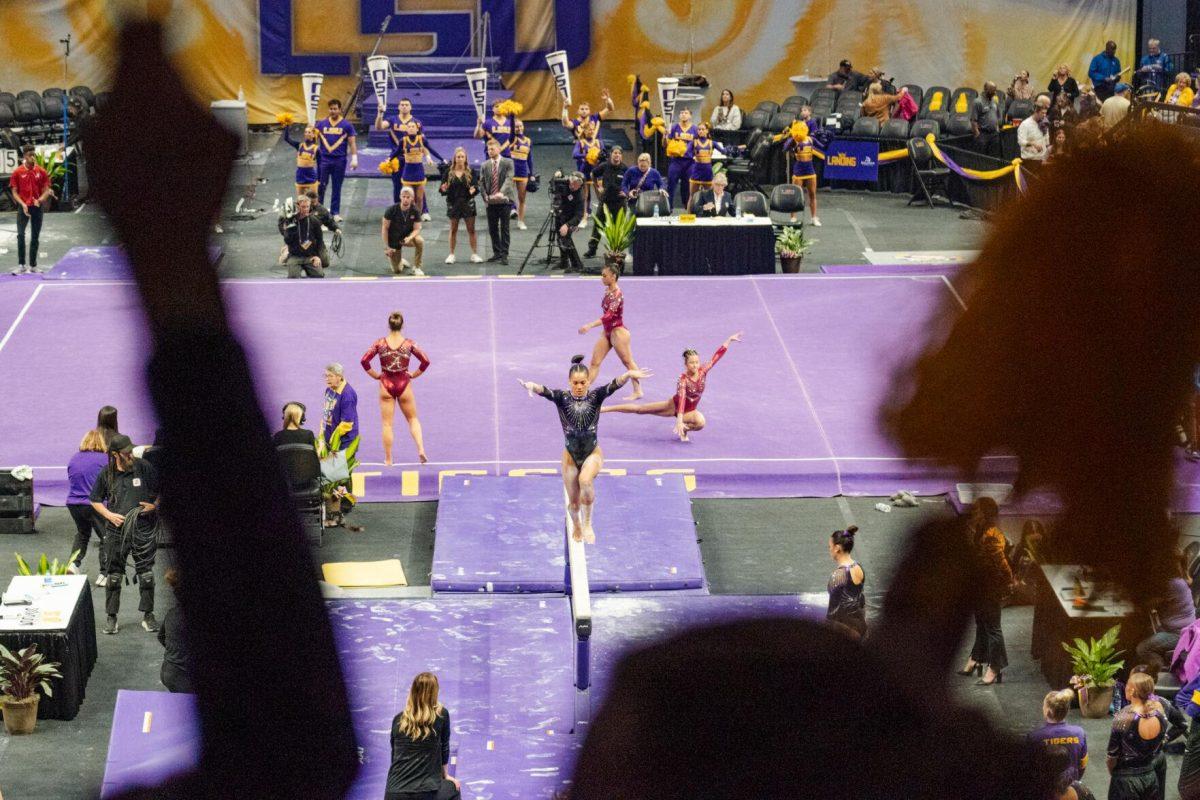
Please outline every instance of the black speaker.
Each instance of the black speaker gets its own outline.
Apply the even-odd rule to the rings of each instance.
[[[32,480],[21,480],[14,477],[10,470],[0,470],[0,534],[25,534],[34,532],[34,504]]]

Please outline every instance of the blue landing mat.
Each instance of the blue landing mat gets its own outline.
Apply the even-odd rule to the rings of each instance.
[[[101,246],[74,246],[46,273],[42,277],[48,280],[129,280],[131,276],[128,263],[120,246],[103,245]],[[209,246],[210,261],[215,264],[219,262],[223,254],[223,249],[218,246]]]

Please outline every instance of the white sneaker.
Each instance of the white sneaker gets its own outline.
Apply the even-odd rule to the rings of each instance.
[[[472,253],[469,259],[470,263],[482,263],[483,259],[476,253]]]
[[[426,212],[421,215],[421,220],[427,222],[432,220],[431,216],[428,212]]]
[[[402,269],[406,269],[410,267],[412,265],[406,259],[402,258],[401,263],[401,265]]]
[[[818,217],[814,216],[812,219],[811,224],[815,227],[820,227],[822,224]]]
[[[280,254],[277,263],[280,265],[285,265],[288,254],[288,249],[287,245],[283,245],[280,250]]]
[[[339,214],[333,216],[333,218],[335,222],[339,224],[339,225],[343,223],[343,217]]]
[[[528,227],[524,221],[519,221],[517,225],[518,229],[521,230],[527,230]]]
[[[419,267],[413,267],[413,276],[421,277],[425,276],[424,271]]]
[[[104,587],[107,585],[108,579],[106,574],[100,574],[95,581],[95,585],[98,587]]]
[[[24,265],[20,265],[11,271],[11,274],[16,275],[28,274],[29,272],[28,268]]]
[[[445,258],[444,263],[448,264],[452,264],[456,263],[456,256],[452,253]]]

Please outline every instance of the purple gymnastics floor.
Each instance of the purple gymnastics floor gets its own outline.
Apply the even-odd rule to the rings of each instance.
[[[954,482],[950,472],[900,456],[880,428],[877,412],[896,369],[922,345],[929,316],[951,295],[944,277],[813,275],[740,278],[635,278],[623,280],[628,325],[639,364],[656,372],[645,384],[647,401],[672,397],[684,347],[696,347],[706,359],[727,335],[742,329],[746,336],[712,371],[701,407],[709,426],[684,444],[674,438],[670,418],[606,413],[599,428],[607,466],[617,474],[683,473],[694,497],[756,497],[948,492]],[[563,441],[553,405],[520,389],[518,377],[563,387],[571,354],[591,352],[599,334],[578,335],[577,327],[598,317],[602,287],[598,280],[539,277],[360,281],[232,281],[224,285],[234,322],[252,356],[263,410],[273,424],[286,400],[306,402],[314,427],[321,402],[323,365],[338,360],[358,392],[362,431],[358,493],[367,501],[434,498],[444,477],[457,474],[557,473]],[[40,502],[62,503],[65,493],[65,465],[101,405],[113,404],[121,410],[122,426],[139,442],[150,442],[155,425],[143,382],[146,335],[130,285],[121,282],[41,281],[21,305],[27,283],[17,283],[17,302],[0,301],[0,314],[14,314],[0,341],[0,375],[9,407],[27,411],[5,417],[3,463],[33,465]],[[376,387],[357,366],[361,354],[385,331],[388,312],[398,309],[406,314],[406,331],[433,360],[429,373],[413,383],[431,464],[420,466],[401,417],[396,434],[396,466],[383,467]],[[1002,479],[1012,466],[1008,458],[994,458],[986,463],[987,478]],[[623,369],[612,353],[599,373],[607,381]]]

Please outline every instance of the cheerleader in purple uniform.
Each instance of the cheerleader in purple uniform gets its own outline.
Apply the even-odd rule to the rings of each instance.
[[[513,136],[509,143],[509,156],[512,160],[514,165],[514,175],[513,180],[517,190],[518,198],[518,229],[526,230],[525,216],[526,198],[528,180],[533,174],[532,144],[530,138],[524,135],[523,121],[516,119],[513,125]]]
[[[430,146],[423,134],[419,133],[419,123],[414,119],[410,119],[406,126],[406,134],[392,153],[392,158],[401,157],[403,162],[401,177],[401,185],[412,187],[416,205],[423,208],[426,182],[425,164],[435,165],[432,156],[436,156],[439,161],[443,160],[442,156]]]
[[[584,177],[585,181],[583,186],[585,205],[585,213],[580,225],[586,227],[590,213],[590,196],[593,183],[592,171],[599,162],[603,149],[603,145],[597,133],[598,129],[589,122],[585,122],[580,128],[579,137],[575,145],[573,156],[578,170]]]
[[[690,153],[690,145],[696,137],[697,129],[691,122],[691,113],[689,109],[684,108],[679,111],[679,121],[672,126],[667,137],[668,166],[667,189],[669,201],[673,204],[677,184],[682,206],[687,207],[689,196],[689,184],[693,163]],[[677,156],[671,154],[678,150]]]
[[[791,132],[784,145],[786,151],[792,153],[794,158],[791,173],[791,182],[803,188],[808,198],[813,225],[820,227],[821,223],[817,215],[817,178],[813,164],[813,147],[808,127],[804,122],[799,121],[792,124]],[[793,214],[790,220],[795,221],[797,215]]]
[[[714,151],[728,155],[723,145],[709,138],[710,130],[708,123],[702,122],[696,128],[696,136],[689,145],[688,155],[693,160],[689,182],[689,196],[695,196],[699,191],[711,188],[713,177],[713,168],[712,163]]]

